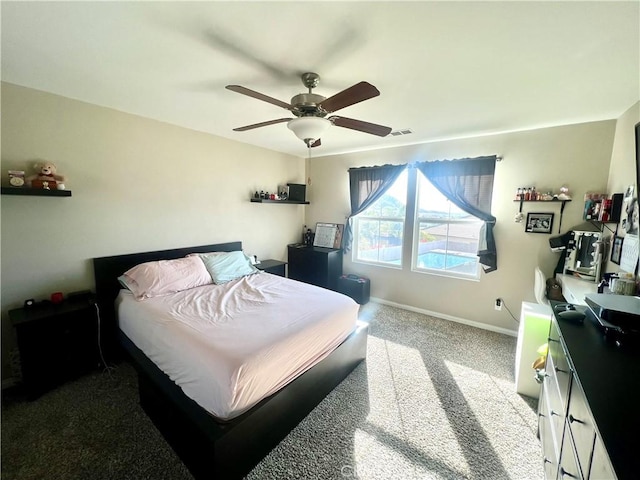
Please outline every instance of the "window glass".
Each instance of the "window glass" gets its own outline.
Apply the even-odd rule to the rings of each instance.
[[[354,218],[354,261],[382,264],[392,266],[402,266],[403,237],[406,213],[407,191],[407,172],[406,170],[399,175],[396,181],[382,197],[366,210]]]
[[[463,211],[441,194],[422,173],[418,172],[417,178],[418,186],[416,215],[414,224],[415,238],[412,263],[414,271],[421,271],[444,274],[452,276],[479,278],[479,270],[477,254],[480,230],[483,224],[481,220]]]

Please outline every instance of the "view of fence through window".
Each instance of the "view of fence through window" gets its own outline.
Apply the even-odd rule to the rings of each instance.
[[[403,235],[405,226],[407,202],[416,202],[416,211],[414,221],[412,270],[418,271],[446,273],[453,276],[477,278],[479,273],[477,252],[478,248],[479,234],[483,221],[461,210],[442,195],[421,173],[417,171],[417,189],[408,189],[408,175],[406,170],[398,178],[392,187],[372,206],[357,217],[355,237],[356,241],[355,256],[354,260],[402,267]]]

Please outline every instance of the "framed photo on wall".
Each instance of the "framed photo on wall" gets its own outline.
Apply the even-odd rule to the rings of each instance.
[[[624,237],[614,236],[612,243],[611,252],[611,256],[610,260],[614,263],[620,265],[621,256],[622,250],[622,246]]]
[[[532,233],[543,233],[550,234],[552,230],[553,224],[554,213],[548,213],[528,213],[526,223],[525,232]]]

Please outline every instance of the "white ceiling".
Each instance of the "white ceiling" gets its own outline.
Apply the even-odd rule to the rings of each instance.
[[[412,135],[382,138],[334,126],[322,137],[322,146],[313,150],[313,156],[572,123],[617,118],[640,98],[640,2],[514,2],[116,2],[2,2],[2,80],[303,157],[307,155],[306,147],[283,123],[245,132],[232,132],[235,127],[290,116],[283,108],[226,90],[226,84],[238,84],[288,103],[293,95],[306,91],[298,76],[304,71],[318,72],[323,79],[314,92],[327,97],[365,79],[382,91],[380,96],[338,111],[342,115],[399,129],[413,129]]]

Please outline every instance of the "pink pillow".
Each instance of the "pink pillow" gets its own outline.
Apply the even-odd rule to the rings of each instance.
[[[136,266],[124,273],[122,277],[128,288],[138,300],[166,295],[212,283],[212,279],[201,259],[196,256],[170,260],[164,260],[144,263]]]

